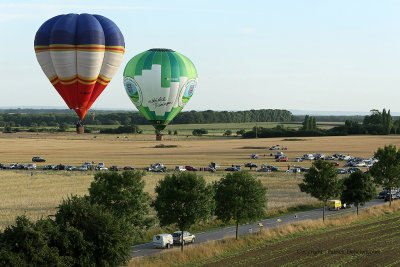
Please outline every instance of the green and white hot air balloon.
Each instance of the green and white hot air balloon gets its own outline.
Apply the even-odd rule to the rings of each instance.
[[[179,53],[169,49],[151,49],[134,56],[127,64],[124,71],[124,85],[127,93],[132,102],[137,108],[154,127],[158,131],[163,130],[167,125],[183,108],[192,96],[197,85],[198,79],[196,68],[192,62],[186,57]]]

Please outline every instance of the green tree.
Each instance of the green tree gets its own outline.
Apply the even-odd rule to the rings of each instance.
[[[370,168],[370,173],[374,179],[374,183],[384,186],[390,193],[393,188],[400,186],[400,150],[397,150],[395,145],[390,145],[388,146],[384,146],[384,148],[379,148],[374,154],[374,156],[378,161],[373,164]],[[392,200],[390,197],[390,205],[392,204]]]
[[[66,132],[69,128],[69,127],[68,123],[64,122],[60,124],[59,129],[60,132]]]
[[[143,179],[145,172],[137,171],[125,171],[120,174],[116,172],[96,173],[89,189],[89,198],[91,202],[104,206],[119,218],[126,218],[130,224],[140,230],[146,226],[150,226],[150,220],[145,218],[149,211],[149,207],[151,199],[149,194],[144,191],[145,183]]]
[[[207,186],[203,177],[191,172],[183,172],[175,174],[166,175],[164,179],[159,181],[155,188],[156,198],[152,204],[156,211],[161,225],[163,226],[167,225],[176,224],[181,231],[187,230],[194,224],[209,218],[214,207],[212,195],[212,186]],[[182,233],[181,249],[183,252],[183,235]]]
[[[125,220],[116,216],[100,205],[91,203],[87,197],[72,196],[63,201],[60,205],[58,211],[55,216],[55,221],[59,227],[60,231],[56,240],[58,249],[61,255],[70,257],[73,261],[73,266],[118,266],[126,264],[131,258],[131,246],[134,241],[131,224]]]
[[[308,115],[306,115],[304,119],[303,124],[302,130],[305,130],[306,131],[310,129],[310,116]]]
[[[245,134],[245,130],[243,129],[239,130],[235,133],[238,135],[244,135]]]
[[[60,256],[57,247],[53,246],[49,231],[53,232],[57,227],[55,223],[49,219],[41,219],[35,223],[30,221],[26,216],[18,216],[14,225],[7,226],[3,233],[0,233],[0,266],[70,266],[68,258]]]
[[[342,184],[337,175],[335,166],[331,162],[320,160],[313,162],[309,170],[304,176],[303,183],[299,184],[300,190],[307,193],[323,202],[323,222],[325,219],[325,214],[326,206],[328,199],[339,196],[342,190]]]
[[[230,130],[226,130],[223,135],[226,136],[231,136],[232,135],[232,131]]]
[[[236,224],[236,239],[238,239],[238,229],[239,223],[243,223],[258,219],[265,215],[265,209],[267,200],[266,195],[267,188],[263,186],[261,182],[255,178],[248,172],[241,171],[228,174],[219,181],[216,184],[215,196],[216,208],[215,212],[218,218],[225,222],[232,220],[234,220]]]
[[[360,171],[356,171],[348,176],[349,177],[344,178],[343,183],[344,188],[343,190],[341,199],[344,203],[353,204],[357,207],[357,216],[359,209],[359,205],[363,205],[367,202],[375,198],[376,194],[376,188],[371,176]]]

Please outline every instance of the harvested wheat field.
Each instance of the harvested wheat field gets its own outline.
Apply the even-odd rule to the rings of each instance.
[[[287,238],[277,241],[270,241],[265,246],[232,256],[212,263],[201,265],[205,267],[230,266],[327,266],[333,265],[336,266],[398,266],[400,263],[399,257],[400,249],[398,245],[400,241],[400,212],[389,218],[383,218],[365,222],[350,226],[338,227],[332,230],[327,230],[316,232],[309,234],[302,234],[297,237]]]
[[[0,163],[8,164],[13,163],[30,163],[32,156],[40,156],[46,158],[48,162],[36,164],[40,167],[46,164],[62,164],[79,166],[85,161],[105,162],[107,166],[116,165],[120,167],[131,165],[138,168],[146,167],[151,163],[162,162],[170,169],[177,165],[192,165],[198,167],[205,167],[212,161],[220,164],[224,168],[233,164],[243,164],[250,161],[249,157],[253,153],[259,154],[260,158],[251,161],[258,164],[274,164],[283,170],[287,168],[288,163],[276,163],[266,147],[279,144],[288,148],[285,152],[291,161],[296,157],[308,153],[326,153],[327,155],[335,153],[350,154],[355,156],[370,157],[377,148],[389,144],[400,146],[400,136],[394,136],[319,137],[299,139],[289,139],[295,141],[286,141],[282,138],[260,139],[222,138],[198,138],[182,136],[166,136],[163,142],[153,141],[154,135],[130,135],[125,137],[120,135],[101,135],[87,134],[79,135],[72,133],[63,134],[27,133],[6,134],[0,133]],[[61,200],[73,194],[81,195],[87,194],[87,190],[93,180],[94,172],[0,170],[0,229],[13,222],[16,216],[24,214],[34,220],[44,216],[54,214]],[[303,176],[285,173],[256,173],[253,168],[252,172],[268,187],[268,207],[269,211],[280,210],[299,205],[317,205],[318,201],[306,194],[299,191],[298,186]],[[146,185],[145,190],[154,196],[154,188],[156,184],[165,175],[158,173],[148,173],[145,177]],[[226,173],[220,170],[215,173],[202,173],[208,183],[221,178]],[[296,165],[310,166],[310,162],[296,163]],[[160,143],[166,146],[177,146],[173,147],[156,148]]]

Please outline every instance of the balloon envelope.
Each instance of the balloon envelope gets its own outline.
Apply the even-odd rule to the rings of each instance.
[[[196,69],[193,63],[185,56],[169,49],[151,49],[137,55],[130,60],[127,64],[124,71],[124,85],[127,93],[132,102],[151,124],[158,130],[164,129],[169,122],[180,112],[192,96],[197,85],[198,78]]]
[[[82,120],[89,109],[108,84],[116,72],[122,60],[125,49],[124,38],[118,27],[109,19],[100,15],[80,14],[68,14],[54,17],[46,21],[39,29],[36,34],[34,44],[37,59],[44,73],[64,100],[70,109],[74,109],[78,116]]]

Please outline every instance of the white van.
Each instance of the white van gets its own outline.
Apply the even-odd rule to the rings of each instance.
[[[158,234],[153,236],[153,247],[158,248],[170,248],[173,244],[173,238],[171,234],[167,234],[166,233],[162,234]]]

